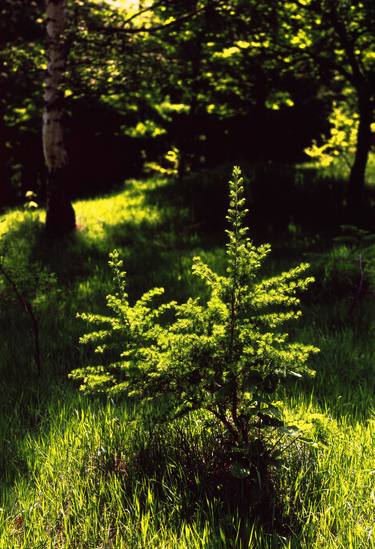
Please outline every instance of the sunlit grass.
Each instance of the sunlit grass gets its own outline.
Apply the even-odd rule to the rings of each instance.
[[[184,509],[194,502],[192,494],[181,489],[179,478],[186,476],[186,470],[173,461],[173,469],[163,477],[137,478],[131,475],[136,469],[134,458],[138,449],[147,446],[150,435],[142,417],[131,416],[125,407],[118,408],[109,403],[103,408],[65,390],[62,394],[55,393],[37,433],[28,434],[20,445],[20,457],[24,459],[28,477],[21,474],[10,488],[3,492],[0,520],[0,539],[3,547],[36,547],[56,544],[63,547],[105,546],[112,543],[114,547],[228,547],[236,537],[240,527],[237,517],[223,514],[220,503],[213,501],[208,505],[194,507],[188,518]],[[312,435],[319,445],[312,453],[295,447],[281,472],[281,490],[286,512],[291,514],[294,532],[289,539],[263,533],[259,527],[249,524],[248,533],[263,547],[271,547],[278,540],[279,547],[311,547],[322,548],[370,547],[374,507],[372,481],[374,457],[373,443],[374,422],[349,424],[344,416],[339,422],[330,417],[329,412],[296,396],[289,402],[286,413]],[[199,422],[190,421],[182,424],[187,440],[193,441],[202,428]],[[176,455],[176,431],[172,428],[165,437],[166,453],[171,458]]]
[[[199,500],[204,479],[197,474],[197,464],[213,443],[199,416],[165,427],[153,425],[141,410],[85,398],[67,380],[67,373],[91,359],[77,343],[84,328],[74,314],[79,310],[105,311],[105,295],[111,291],[110,277],[106,264],[107,253],[117,246],[125,258],[132,298],[153,285],[165,285],[168,296],[181,299],[201,290],[190,278],[191,259],[197,252],[216,269],[223,269],[223,247],[190,231],[186,211],[163,205],[153,192],[163,190],[166,180],[127,183],[122,192],[101,198],[78,201],[75,205],[79,229],[76,235],[55,244],[44,237],[41,226],[42,212],[11,211],[0,226],[9,261],[56,273],[57,283],[47,288],[32,284],[34,274],[24,289],[32,299],[40,321],[44,374],[39,381],[35,376],[27,318],[8,294],[0,313],[0,357],[2,413],[0,417],[0,463],[2,472],[0,492],[0,548],[62,547],[184,548],[275,547],[335,549],[366,548],[373,546],[373,519],[375,511],[374,454],[374,315],[365,302],[350,316],[345,302],[319,298],[312,288],[298,338],[321,347],[321,352],[313,361],[318,373],[314,382],[289,387],[283,396],[285,417],[300,427],[315,444],[296,443],[287,449],[279,473],[278,488],[291,534],[268,534],[257,524],[241,524],[237,515],[226,513],[218,500]],[[277,271],[285,268],[291,257],[279,253],[267,269]],[[159,456],[140,466],[139,454]],[[184,455],[181,441],[185,440],[188,456]]]
[[[349,154],[344,158],[339,158],[327,166],[325,166],[318,162],[308,162],[301,165],[302,169],[306,168],[308,169],[315,168],[321,171],[322,174],[328,177],[332,177],[343,180],[343,182],[347,180],[350,174],[350,169],[354,160],[354,156]],[[368,157],[366,169],[366,184],[371,187],[375,184],[375,155],[371,150]]]
[[[88,200],[78,201],[75,205],[78,226],[85,236],[91,239],[98,240],[103,239],[107,230],[120,224],[128,223],[132,224],[135,228],[146,222],[152,225],[156,225],[162,218],[165,213],[156,206],[146,204],[144,191],[145,183],[137,181],[127,182],[126,193],[118,193],[110,196]],[[150,191],[156,184],[149,181],[147,187]],[[163,182],[160,180],[158,185],[162,186]]]

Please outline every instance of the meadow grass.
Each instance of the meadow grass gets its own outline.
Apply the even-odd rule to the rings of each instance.
[[[272,533],[226,509],[221,499],[209,496],[206,483],[217,445],[215,429],[209,430],[199,413],[165,426],[153,423],[151,405],[134,408],[126,404],[84,397],[67,378],[68,371],[90,363],[90,351],[77,343],[87,326],[75,317],[77,311],[105,312],[105,296],[112,290],[107,255],[115,246],[124,257],[131,299],[155,285],[166,287],[167,298],[183,299],[202,290],[190,276],[191,258],[198,253],[219,271],[224,266],[223,237],[196,233],[188,211],[162,199],[167,180],[129,181],[122,192],[100,198],[79,201],[75,204],[79,231],[60,242],[49,240],[42,231],[42,212],[9,211],[0,227],[6,264],[32,301],[40,323],[43,375],[36,377],[28,319],[5,287],[1,286],[0,392],[2,412],[0,418],[0,548],[68,547],[171,548],[281,547],[290,548],[366,548],[374,546],[375,477],[374,430],[374,337],[375,315],[368,295],[352,309],[350,296],[336,298],[333,287],[324,292],[319,280],[304,301],[304,318],[296,329],[299,339],[317,345],[322,350],[312,361],[317,373],[314,380],[291,385],[280,392],[285,417],[311,439],[310,445],[299,441],[286,448],[277,474],[277,492],[283,507],[287,531]],[[300,261],[302,250],[298,243],[280,242],[265,269],[274,273]]]

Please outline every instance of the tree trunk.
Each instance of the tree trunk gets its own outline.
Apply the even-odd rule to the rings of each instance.
[[[65,234],[75,229],[75,214],[66,188],[67,178],[68,156],[65,148],[62,123],[64,94],[62,84],[66,58],[64,44],[65,8],[65,0],[46,0],[47,30],[47,68],[46,85],[44,97],[45,105],[43,116],[43,149],[47,173],[47,205],[46,228],[48,232],[55,234]]]
[[[352,166],[349,179],[348,196],[348,208],[353,220],[358,221],[361,214],[361,207],[363,203],[365,187],[365,175],[368,157],[371,145],[372,102],[370,96],[366,94],[361,94],[358,99],[359,113],[359,122],[355,155],[354,162]]]

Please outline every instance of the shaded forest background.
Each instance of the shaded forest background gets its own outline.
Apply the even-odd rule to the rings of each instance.
[[[201,222],[213,203],[220,205],[216,215],[222,218],[224,200],[215,176],[206,172],[217,168],[241,163],[253,181],[251,200],[263,231],[266,225],[277,231],[304,222],[308,228],[337,230],[340,223],[351,222],[373,227],[371,191],[365,197],[365,178],[372,180],[368,161],[373,141],[374,67],[373,34],[375,11],[372,1],[307,1],[269,2],[205,0],[140,2],[67,2],[66,29],[63,46],[66,65],[61,106],[63,127],[70,166],[63,183],[72,198],[107,192],[128,178],[156,172],[166,173],[186,182],[178,188],[193,211],[193,222]],[[41,140],[44,82],[47,70],[45,1],[4,1],[1,8],[0,139],[0,207],[4,207],[25,202],[25,195],[42,205],[47,198],[47,180]],[[204,170],[206,174],[199,182],[191,175]]]

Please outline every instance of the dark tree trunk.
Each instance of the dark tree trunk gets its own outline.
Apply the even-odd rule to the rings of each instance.
[[[267,125],[267,100],[268,96],[267,89],[267,79],[263,67],[260,65],[256,65],[253,70],[255,78],[254,85],[253,97],[250,98],[250,108],[252,112],[253,122],[253,132],[255,132],[253,143],[253,154],[257,162],[263,162],[267,159],[269,146],[268,145],[269,138]],[[251,107],[255,100],[255,110]]]
[[[75,213],[69,197],[66,191],[67,171],[66,167],[61,169],[48,173],[47,186],[47,203],[46,226],[46,230],[49,234],[56,235],[64,235],[74,230],[76,226]]]
[[[354,161],[350,173],[348,191],[348,206],[350,214],[354,221],[358,221],[360,217],[363,204],[365,187],[365,176],[368,157],[371,145],[372,102],[370,96],[366,95],[360,95],[358,100],[359,114],[359,123],[357,135],[356,151]]]

